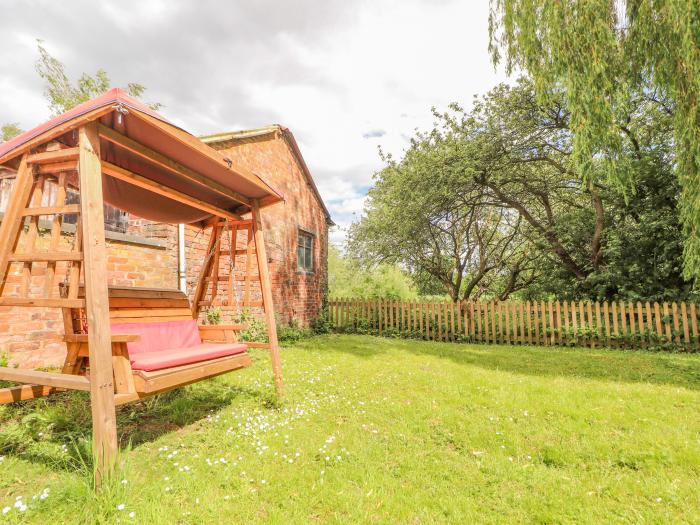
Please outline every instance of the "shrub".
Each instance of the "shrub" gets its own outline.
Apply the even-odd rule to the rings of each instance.
[[[296,319],[292,319],[288,325],[284,325],[278,326],[278,340],[282,343],[293,343],[313,335],[311,330],[300,328]]]
[[[218,307],[213,307],[206,310],[206,320],[208,324],[212,325],[216,325],[221,324],[222,319],[221,315],[221,311]]]
[[[249,308],[244,308],[238,316],[233,320],[237,324],[245,324],[246,328],[240,332],[239,336],[241,341],[252,342],[268,342],[267,329],[265,321],[262,319],[253,315]]]
[[[316,334],[326,334],[331,332],[333,327],[330,317],[327,304],[324,304],[318,316],[312,321],[311,326],[312,331]]]

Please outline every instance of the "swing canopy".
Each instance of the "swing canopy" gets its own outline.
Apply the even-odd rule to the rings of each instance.
[[[78,141],[77,127],[88,121],[97,120],[100,137],[103,166],[103,201],[137,216],[153,221],[169,223],[194,223],[212,217],[211,211],[192,205],[196,201],[209,205],[230,217],[250,211],[252,200],[259,200],[261,208],[281,201],[282,197],[258,176],[242,166],[234,166],[232,161],[160,115],[119,88],[115,88],[0,145],[0,164],[12,164],[27,150],[50,139],[74,148]],[[194,199],[187,203],[162,194],[153,194],[153,186],[134,185],[129,173],[184,194]]]

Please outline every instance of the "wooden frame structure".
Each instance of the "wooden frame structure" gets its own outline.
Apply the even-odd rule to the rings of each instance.
[[[261,208],[282,201],[281,197],[257,176],[238,167],[188,133],[172,125],[118,88],[0,146],[0,165],[17,170],[12,196],[0,226],[0,306],[62,308],[68,356],[60,373],[0,367],[0,379],[24,384],[0,390],[0,404],[41,397],[63,389],[90,391],[93,427],[93,444],[98,482],[112,470],[118,451],[115,406],[176,387],[250,365],[247,353],[152,372],[132,371],[126,345],[139,335],[111,333],[110,324],[115,320],[157,321],[198,318],[207,294],[216,299],[219,282],[241,280],[245,283],[244,304],[250,306],[250,282],[258,278],[269,339],[269,347],[276,390],[281,395],[283,385],[271,287],[261,219]],[[182,213],[188,220],[159,222],[190,222],[197,213],[200,226],[210,229],[209,256],[202,267],[191,306],[183,292],[148,289],[109,289],[103,208],[108,196],[116,205],[138,201],[130,192],[154,196],[153,209],[162,204],[176,220]],[[199,327],[202,341],[235,342],[241,325]],[[218,274],[220,257],[234,258],[242,252],[246,255],[245,277]],[[78,215],[71,249],[66,251],[61,233],[65,215]],[[51,220],[48,250],[38,250],[39,217]],[[21,266],[20,284],[8,293],[8,278],[12,264]],[[36,286],[31,272],[35,264],[47,265],[43,286]],[[46,202],[44,190],[48,181],[56,185],[55,202]],[[66,204],[67,188],[78,190],[81,204]],[[233,237],[228,252],[219,247],[224,230]],[[238,250],[236,240],[241,229],[247,233],[247,248]],[[66,280],[57,282],[62,269]],[[253,275],[253,255],[258,271]]]

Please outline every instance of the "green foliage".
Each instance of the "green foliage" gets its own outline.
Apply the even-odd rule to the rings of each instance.
[[[539,100],[545,104],[564,89],[573,132],[573,158],[587,181],[594,180],[596,158],[608,164],[609,179],[628,187],[633,169],[624,153],[629,112],[641,92],[672,117],[674,138],[674,159],[672,164],[683,189],[679,203],[685,235],[685,276],[696,278],[700,276],[700,137],[700,3],[683,0],[628,0],[624,2],[612,2],[608,0],[575,0],[563,2],[542,2],[535,0],[491,0],[490,47],[494,62],[499,62],[504,54],[507,71],[524,70],[533,76]]]
[[[391,264],[361,265],[358,260],[343,256],[335,247],[329,245],[328,264],[329,297],[333,299],[344,297],[409,299],[417,297],[416,288],[410,277],[396,265]]]
[[[333,324],[330,318],[327,302],[326,304],[325,301],[319,314],[313,321],[311,325],[311,329],[313,333],[319,335],[323,334],[327,334],[331,332],[333,327]]]
[[[207,308],[205,316],[206,320],[209,325],[216,325],[221,324],[222,320],[221,310],[217,307]]]
[[[239,335],[241,341],[254,342],[268,342],[267,329],[265,320],[252,314],[250,308],[244,308],[234,320],[234,324],[246,324],[246,329],[242,330]]]
[[[24,131],[20,128],[18,123],[7,123],[0,126],[0,142],[5,142],[22,133]]]
[[[38,44],[39,57],[35,65],[37,73],[45,82],[45,96],[54,115],[59,115],[82,103],[105,93],[111,88],[110,80],[105,70],[99,68],[93,76],[84,72],[73,85],[66,72],[64,64],[56,58],[52,56],[39,39]],[[126,89],[128,94],[138,98],[142,96],[146,89],[143,85],[136,83],[128,83]],[[156,111],[163,105],[154,103],[149,106]]]
[[[278,325],[277,332],[279,342],[286,345],[294,343],[312,336],[313,334],[312,329],[305,329],[300,327],[296,319],[292,319],[288,324],[282,325]]]
[[[611,183],[610,163],[594,158],[588,180],[573,159],[573,133],[563,91],[544,106],[538,102],[532,82],[523,77],[514,86],[500,85],[475,102],[469,112],[454,104],[444,113],[435,113],[435,126],[430,132],[418,132],[400,162],[387,157],[387,166],[377,174],[362,219],[351,228],[348,247],[353,255],[372,260],[397,260],[410,269],[421,294],[447,293],[451,298],[544,299],[553,296],[566,299],[689,300],[697,294],[682,274],[683,237],[677,205],[681,188],[673,172],[673,120],[650,93],[640,93],[628,110],[625,127],[624,162],[630,169],[626,189]],[[475,222],[459,225],[461,218],[476,218]]]

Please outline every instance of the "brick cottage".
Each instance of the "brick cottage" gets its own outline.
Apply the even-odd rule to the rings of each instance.
[[[307,327],[319,314],[327,293],[328,228],[333,224],[292,133],[282,126],[274,125],[254,130],[225,133],[201,137],[203,141],[219,151],[235,165],[246,167],[257,174],[284,196],[285,201],[267,209],[263,215],[266,246],[271,276],[275,309],[280,324],[295,323]],[[209,234],[205,229],[190,225],[160,224],[135,217],[105,204],[105,218],[108,240],[108,279],[110,285],[159,288],[184,289],[192,299],[196,279],[202,264],[211,254],[207,253]],[[10,363],[32,368],[59,365],[64,359],[63,324],[60,309],[0,307],[0,360],[8,359]],[[0,171],[0,212],[6,209],[14,177],[13,173]],[[241,303],[230,304],[226,300],[215,304],[225,320],[230,320],[240,308]],[[7,284],[8,293],[20,285],[22,267],[14,263]],[[32,273],[31,288],[43,287],[46,268],[35,264]],[[61,242],[69,247],[73,241],[74,225],[64,221]],[[37,246],[48,245],[50,224],[42,221]],[[251,290],[251,313],[260,313],[259,288]],[[44,189],[44,199],[49,203],[53,189],[50,185]],[[226,282],[219,289],[221,296],[228,297]],[[66,268],[56,266],[57,274],[65,273]],[[236,289],[232,297],[240,297],[242,292]]]

